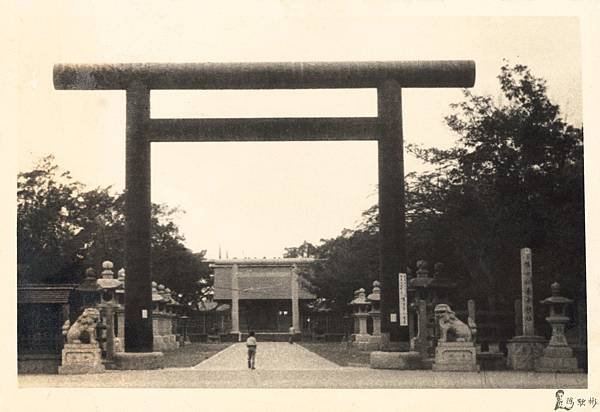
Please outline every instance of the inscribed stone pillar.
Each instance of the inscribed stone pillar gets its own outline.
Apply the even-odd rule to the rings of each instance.
[[[292,326],[296,334],[300,332],[300,325],[299,302],[299,282],[297,270],[297,266],[293,264],[291,271],[291,288],[292,310]]]
[[[534,325],[533,308],[532,274],[532,260],[531,249],[527,248],[523,248],[521,251],[521,269],[522,291],[522,313],[523,319],[522,323],[523,327],[523,335],[527,336],[531,336],[535,335]]]
[[[237,334],[240,332],[239,327],[239,293],[238,270],[238,264],[233,264],[231,271],[231,295],[232,299],[231,316],[231,333]]]
[[[508,367],[514,370],[534,370],[535,364],[538,358],[542,356],[545,339],[539,336],[535,336],[534,323],[533,297],[532,284],[532,262],[531,249],[524,247],[521,251],[521,274],[522,286],[521,313],[523,335],[514,337],[507,345],[508,352],[507,359]]]

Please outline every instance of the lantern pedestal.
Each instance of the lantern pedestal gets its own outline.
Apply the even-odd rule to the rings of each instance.
[[[58,370],[58,374],[83,374],[102,373],[106,370],[102,363],[101,350],[97,344],[89,344],[77,343],[75,344],[65,344],[62,353],[62,363]]]
[[[543,352],[543,356],[536,360],[535,366],[535,370],[539,372],[581,372],[577,364],[577,359],[573,354],[573,350],[568,345],[564,333],[565,324],[569,321],[569,317],[557,316],[552,316],[545,319],[552,325],[552,337],[548,345]]]
[[[566,306],[574,302],[570,299],[560,296],[560,285],[556,282],[551,285],[552,296],[540,302],[550,307],[550,312],[546,320],[552,326],[552,335],[547,347],[544,349],[543,356],[536,361],[535,366],[535,370],[541,372],[582,372],[577,366],[577,360],[567,342],[564,331],[569,318],[566,314]]]
[[[435,352],[435,360],[431,370],[438,371],[460,371],[475,372],[479,371],[479,367],[476,362],[476,348],[473,342],[438,342]]]
[[[508,342],[507,347],[508,351],[507,362],[507,366],[513,370],[534,370],[536,360],[542,355],[545,342],[544,338],[540,336],[516,336]]]

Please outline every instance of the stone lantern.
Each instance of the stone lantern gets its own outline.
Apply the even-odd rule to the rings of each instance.
[[[566,314],[566,307],[574,301],[565,297],[560,296],[560,284],[556,282],[551,285],[552,295],[540,302],[544,305],[549,306],[549,316],[545,318],[552,328],[552,334],[548,345],[544,350],[542,356],[536,360],[535,367],[535,371],[546,372],[578,372],[577,360],[573,355],[573,350],[569,346],[566,339],[564,331],[569,318]]]
[[[152,305],[153,313],[155,313],[159,312],[161,308],[161,304],[162,304],[164,300],[162,296],[158,293],[158,284],[152,280],[151,284],[151,288],[152,294],[151,293]]]
[[[97,306],[103,313],[106,325],[106,353],[107,359],[111,359],[115,352],[115,321],[114,323],[115,310],[118,306],[115,297],[116,295],[115,290],[121,285],[120,281],[114,278],[114,274],[112,270],[114,264],[110,261],[106,261],[102,263],[103,270],[101,278],[96,281],[102,291],[101,296],[101,303]]]
[[[165,313],[166,311],[166,307],[168,300],[165,293],[165,286],[162,284],[158,284],[157,287],[157,292],[162,298],[162,300],[158,302],[159,313],[160,312]]]
[[[178,332],[180,336],[180,346],[183,346],[189,343],[191,343],[188,338],[187,331],[189,316],[187,316],[186,311],[187,310],[185,306],[182,302],[183,294],[178,294],[174,293],[175,299],[177,305],[179,316],[178,328]]]
[[[182,346],[181,342],[180,333],[180,305],[177,299],[177,292],[168,288],[165,290],[168,291],[169,295],[170,302],[169,306],[170,306],[173,318],[172,319],[172,332],[176,338],[177,346]]]
[[[163,327],[161,333],[167,349],[175,349],[179,346],[175,334],[173,330],[174,326],[174,320],[175,316],[173,312],[173,304],[174,302],[172,298],[170,289],[163,285],[158,285],[158,293],[163,297],[164,301],[164,310],[162,323]]]
[[[164,297],[166,301],[166,308],[167,312],[171,314],[174,313],[173,303],[174,304],[175,303],[172,297],[172,293],[170,289],[171,288],[165,287],[163,298]]]
[[[85,277],[82,282],[76,289],[80,297],[80,304],[81,308],[93,307],[100,303],[100,299],[101,289],[97,283],[98,277],[94,269],[90,267],[85,270]]]
[[[117,272],[117,280],[122,283],[120,285],[116,290],[115,292],[116,294],[116,298],[117,302],[120,306],[124,306],[125,302],[125,279],[126,275],[125,270],[126,269],[122,268]]]
[[[408,282],[408,289],[412,294],[413,300],[410,306],[411,308],[413,321],[409,323],[409,332],[410,350],[418,352],[425,358],[429,357],[433,355],[436,344],[438,333],[434,317],[434,309],[437,304],[442,303],[448,303],[448,299],[449,291],[455,288],[455,283],[445,279],[444,272],[444,265],[441,263],[435,263],[433,278],[430,274],[428,261],[420,260],[417,263],[416,277],[411,278]]]
[[[121,268],[117,273],[117,280],[122,284],[115,290],[116,300],[118,305],[115,309],[115,352],[124,352],[125,320],[124,310],[125,300],[125,280],[126,276],[125,269]]]
[[[372,293],[367,296],[368,301],[370,302],[371,310],[368,312],[372,320],[373,324],[373,330],[372,334],[369,338],[369,345],[368,343],[369,350],[376,350],[380,349],[382,340],[381,329],[381,316],[380,303],[381,297],[380,282],[376,280],[373,283]]]
[[[120,281],[114,278],[113,265],[112,261],[104,261],[102,264],[103,270],[101,274],[101,278],[97,280],[97,285],[101,288],[102,292],[101,299],[103,304],[111,302],[112,304],[116,303],[115,297],[116,297],[115,290],[121,285]]]
[[[152,302],[153,314],[152,319],[153,341],[153,345],[154,351],[164,351],[166,348],[163,338],[161,334],[163,329],[162,324],[163,319],[162,315],[162,310],[164,306],[165,302],[163,297],[158,291],[158,285],[155,281],[151,282],[152,292]]]
[[[353,315],[358,322],[358,333],[355,334],[353,344],[361,350],[368,350],[369,335],[367,331],[367,319],[369,316],[368,309],[371,303],[366,299],[365,289],[361,288],[355,292],[355,299],[349,303],[353,306]]]

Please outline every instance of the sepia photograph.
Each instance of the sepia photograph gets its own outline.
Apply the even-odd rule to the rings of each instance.
[[[263,409],[344,410],[375,408],[468,410],[465,400],[480,408],[503,408],[500,400],[511,393],[510,410],[593,410],[600,401],[600,388],[594,373],[599,331],[593,315],[598,293],[595,253],[593,181],[596,145],[593,141],[594,114],[590,62],[590,31],[600,11],[593,2],[557,2],[552,15],[537,2],[503,2],[496,10],[441,1],[383,3],[345,8],[342,2],[239,2],[224,7],[193,2],[57,2],[15,1],[14,37],[9,43],[13,72],[15,134],[6,133],[8,182],[4,210],[14,219],[6,233],[8,292],[12,372],[3,375],[12,391],[5,410],[33,410],[47,396],[49,409],[80,410],[83,402],[148,410],[163,405],[181,408]],[[68,389],[83,400],[67,405]]]

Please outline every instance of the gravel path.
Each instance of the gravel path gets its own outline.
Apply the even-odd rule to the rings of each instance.
[[[587,388],[587,375],[583,373],[575,374],[561,374],[508,371],[456,372],[434,372],[430,370],[407,371],[397,370],[376,370],[368,368],[341,367],[319,356],[296,344],[292,345],[284,342],[259,342],[256,361],[257,370],[248,370],[246,360],[246,349],[243,343],[236,343],[197,365],[193,367],[138,371],[108,371],[102,374],[82,375],[18,375],[18,387],[111,388],[420,388]]]
[[[259,342],[256,357],[256,368],[260,370],[282,371],[295,370],[323,370],[340,369],[341,367],[332,362],[321,357],[296,344],[292,344],[280,342]],[[193,369],[208,371],[247,370],[247,350],[244,343],[236,343],[199,364]]]

